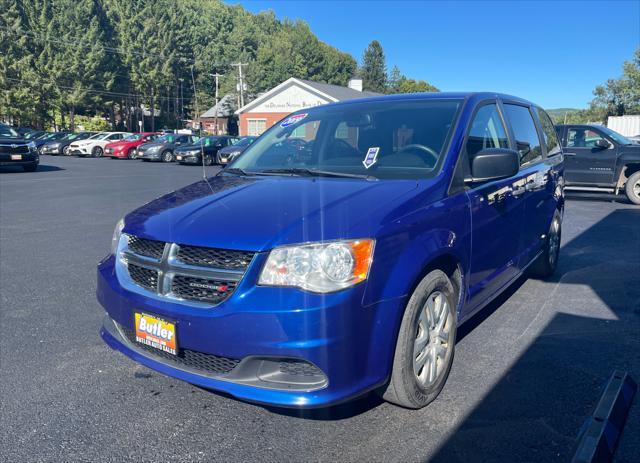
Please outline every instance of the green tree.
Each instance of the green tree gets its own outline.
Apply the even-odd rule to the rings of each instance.
[[[363,55],[363,65],[361,71],[361,76],[363,80],[363,86],[365,90],[367,90],[381,93],[385,92],[386,86],[386,68],[384,52],[381,45],[377,40],[373,40],[368,46]]]

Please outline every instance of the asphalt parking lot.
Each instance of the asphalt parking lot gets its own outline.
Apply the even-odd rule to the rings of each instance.
[[[108,251],[114,224],[127,212],[168,191],[200,179],[202,170],[196,167],[103,159],[60,158],[43,156],[40,171],[31,174],[5,169],[0,175],[0,461],[450,461],[569,461],[580,426],[592,411],[613,369],[627,370],[640,381],[640,208],[604,195],[570,196],[566,208],[560,265],[553,281],[523,280],[462,329],[451,376],[441,396],[425,410],[409,411],[381,402],[371,396],[340,407],[309,412],[264,408],[210,392],[150,371],[106,347],[97,334],[104,314],[95,297],[95,265]],[[615,461],[637,462],[640,455],[640,398],[636,397]]]

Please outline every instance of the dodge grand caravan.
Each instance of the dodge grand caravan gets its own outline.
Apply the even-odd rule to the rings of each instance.
[[[390,96],[337,103],[296,112],[273,126],[221,173],[154,200],[126,216],[115,228],[111,253],[99,264],[97,297],[107,312],[101,332],[107,344],[149,368],[212,390],[223,391],[243,400],[288,407],[319,407],[345,401],[374,389],[390,402],[417,409],[434,400],[444,386],[453,361],[457,329],[524,273],[542,278],[553,273],[558,262],[564,202],[562,154],[552,122],[541,108],[516,97],[484,93],[440,93]]]

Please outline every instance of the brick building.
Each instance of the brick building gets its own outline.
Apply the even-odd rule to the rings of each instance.
[[[239,117],[239,135],[260,135],[267,129],[292,112],[302,109],[309,108],[329,103],[377,95],[377,93],[362,90],[362,81],[358,79],[349,80],[349,86],[345,87],[294,78],[290,78],[284,82],[250,102],[235,112]]]

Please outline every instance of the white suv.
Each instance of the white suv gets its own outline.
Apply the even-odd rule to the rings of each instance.
[[[86,156],[99,157],[103,156],[105,146],[110,143],[124,139],[133,134],[126,132],[101,132],[89,138],[75,142],[69,145],[69,155]]]

